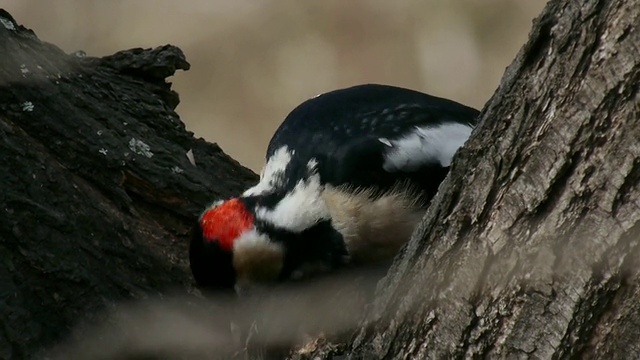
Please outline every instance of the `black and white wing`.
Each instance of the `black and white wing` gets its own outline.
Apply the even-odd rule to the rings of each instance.
[[[369,84],[339,90],[320,95],[301,104],[289,114],[271,139],[267,153],[267,163],[263,171],[260,187],[251,191],[258,192],[273,188],[289,189],[310,174],[311,170],[318,173],[322,183],[334,185],[387,189],[400,181],[409,181],[430,195],[434,194],[445,175],[455,152],[468,138],[476,122],[479,111],[453,101],[398,87]]]

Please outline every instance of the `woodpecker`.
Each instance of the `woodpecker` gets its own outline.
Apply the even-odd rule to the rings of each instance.
[[[288,114],[271,139],[266,154],[266,163],[261,172],[259,182],[235,198],[215,201],[202,212],[195,225],[189,252],[191,270],[197,285],[202,288],[236,290],[249,285],[277,283],[308,278],[349,266],[363,266],[391,260],[408,240],[449,169],[453,156],[469,137],[476,123],[479,111],[453,101],[398,87],[374,84],[366,84],[328,92],[305,101]]]

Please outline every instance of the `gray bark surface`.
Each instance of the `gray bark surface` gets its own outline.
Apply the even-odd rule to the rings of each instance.
[[[82,54],[66,54],[53,45],[42,42],[29,30],[17,24],[7,12],[0,11],[0,347],[0,359],[30,358],[69,336],[80,322],[92,323],[102,319],[107,309],[124,300],[141,299],[175,292],[185,293],[191,289],[192,281],[187,262],[188,232],[199,210],[213,198],[230,196],[257,179],[255,175],[222,152],[218,146],[193,137],[174,111],[179,99],[164,80],[178,69],[188,70],[189,66],[179,48],[165,46],[154,49],[133,49],[102,58],[87,57]],[[191,149],[197,165],[192,165],[186,155]]]
[[[483,110],[481,123],[464,149],[459,152],[451,172],[418,231],[380,286],[374,305],[345,354],[354,359],[488,358],[640,358],[640,280],[638,264],[640,232],[640,1],[551,1],[535,22],[529,40],[505,74],[499,88]]]

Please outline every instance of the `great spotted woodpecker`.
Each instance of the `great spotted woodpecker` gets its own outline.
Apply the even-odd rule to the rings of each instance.
[[[397,87],[369,84],[334,91],[317,96],[302,103],[287,116],[270,141],[259,183],[235,198],[214,202],[203,211],[196,224],[190,248],[190,263],[193,276],[200,287],[210,289],[231,289],[253,284],[262,284],[304,278],[350,265],[366,265],[392,259],[409,238],[448,171],[453,155],[466,141],[475,125],[479,111],[452,101]]]

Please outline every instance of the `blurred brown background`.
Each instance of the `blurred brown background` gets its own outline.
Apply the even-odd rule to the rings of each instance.
[[[361,83],[386,83],[415,89],[481,108],[495,90],[503,73],[527,38],[532,19],[538,15],[546,2],[542,0],[468,0],[445,1],[425,0],[377,0],[271,1],[229,0],[225,1],[125,0],[5,0],[0,4],[22,24],[33,29],[42,40],[54,43],[67,52],[83,50],[92,56],[101,56],[132,47],[153,47],[168,43],[178,46],[184,51],[193,68],[187,72],[180,72],[171,80],[182,99],[177,111],[190,130],[210,141],[218,143],[227,153],[257,172],[263,164],[263,154],[272,133],[289,111],[299,103],[319,93]]]

